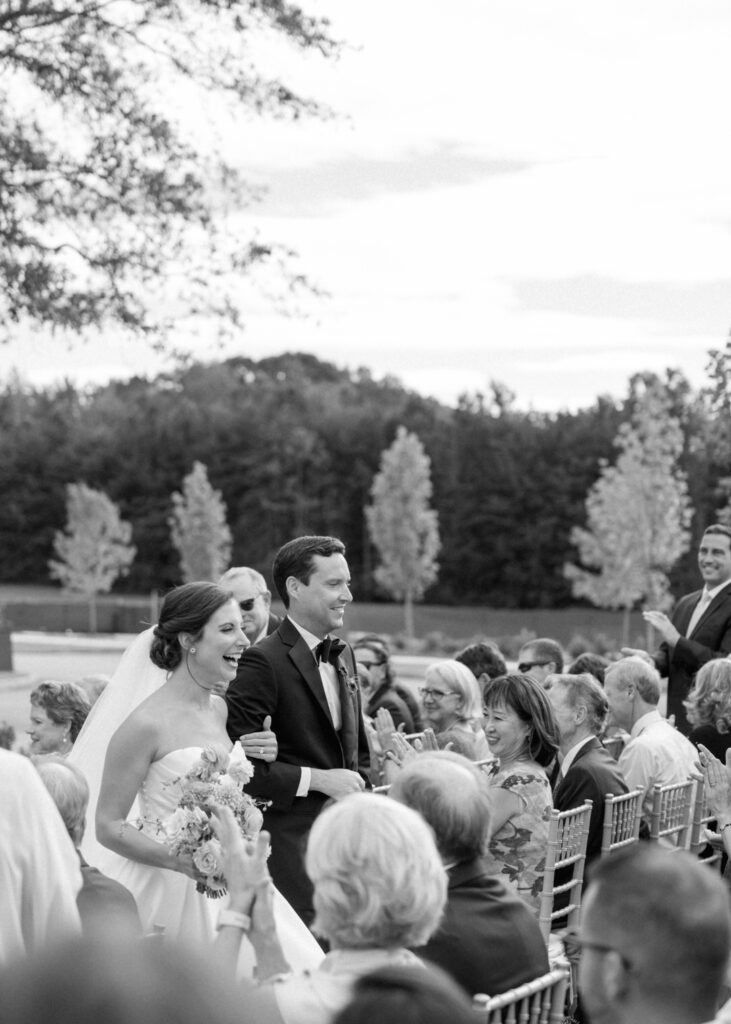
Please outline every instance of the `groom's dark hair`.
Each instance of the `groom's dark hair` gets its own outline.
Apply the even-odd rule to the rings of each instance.
[[[302,536],[286,543],[278,551],[273,562],[272,575],[277,592],[285,607],[289,608],[289,595],[287,591],[286,582],[289,577],[293,576],[307,586],[314,569],[313,559],[316,555],[328,557],[334,554],[345,555],[345,545],[339,539],[329,536]]]

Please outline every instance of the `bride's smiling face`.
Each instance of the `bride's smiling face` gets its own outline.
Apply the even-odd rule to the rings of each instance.
[[[241,612],[235,600],[231,599],[215,611],[206,623],[200,636],[197,640],[192,641],[191,647],[195,649],[195,653],[189,649],[189,664],[201,682],[215,683],[223,680],[230,682],[236,675],[239,657],[250,644],[243,631]]]

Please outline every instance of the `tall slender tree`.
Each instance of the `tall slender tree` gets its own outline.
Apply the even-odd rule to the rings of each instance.
[[[672,602],[667,574],[689,546],[691,512],[685,475],[676,467],[683,448],[683,433],[679,421],[669,413],[668,397],[661,383],[656,380],[649,383],[637,402],[631,423],[621,426],[616,441],[619,452],[615,465],[602,461],[600,475],[588,494],[586,502],[587,527],[574,527],[571,534],[572,542],[578,549],[582,565],[567,564],[563,570],[571,581],[574,596],[586,598],[597,606],[624,609],[623,642],[628,643],[629,611],[641,600],[647,608],[668,608]]]
[[[84,595],[89,602],[90,632],[96,632],[97,626],[96,596],[108,592],[116,579],[126,573],[137,551],[131,543],[132,526],[121,519],[118,508],[104,492],[93,489],[81,482],[67,485],[67,524],[64,532],[56,531],[53,547],[58,558],[48,561],[51,578],[59,580],[67,591]]]
[[[181,571],[185,581],[202,580],[216,580],[229,564],[232,541],[231,533],[226,521],[227,511],[220,492],[211,486],[205,464],[196,461],[190,473],[184,478],[182,493],[176,492],[172,494],[173,510],[169,520],[172,541],[180,556]]]
[[[379,564],[374,573],[375,580],[397,600],[403,601],[405,630],[408,637],[414,636],[413,602],[421,599],[429,585],[436,581],[439,567],[437,560],[440,544],[437,513],[429,507],[432,494],[431,463],[417,435],[400,426],[393,444],[382,453],[380,470],[375,477],[371,489],[372,504],[365,510],[370,536],[379,556]]]

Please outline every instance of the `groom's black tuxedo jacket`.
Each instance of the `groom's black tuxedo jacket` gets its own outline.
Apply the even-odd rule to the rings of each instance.
[[[667,716],[674,715],[676,727],[687,736],[691,728],[687,720],[683,703],[690,689],[695,675],[699,668],[711,659],[724,657],[731,652],[731,584],[715,596],[701,617],[691,639],[686,634],[693,610],[702,594],[702,589],[680,598],[672,613],[671,620],[681,636],[673,649],[663,642],[653,656],[660,674],[668,679]]]
[[[311,885],[304,871],[303,854],[309,828],[328,798],[313,790],[305,797],[296,797],[302,766],[319,769],[345,768],[361,772],[366,780],[369,766],[368,746],[362,718],[360,695],[352,651],[347,646],[335,665],[340,685],[342,727],[336,732],[331,718],[318,666],[304,639],[289,619],[285,618],[276,631],[245,651],[236,676],[226,694],[229,736],[234,740],[247,733],[260,730],[265,716],[270,715],[278,743],[278,759],[270,764],[256,760],[254,778],[247,788],[249,794],[272,802],[265,814],[264,826],[272,835],[272,851],[268,864],[275,884],[304,919],[311,917]]]

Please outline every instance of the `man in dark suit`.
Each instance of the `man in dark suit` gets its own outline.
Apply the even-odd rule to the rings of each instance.
[[[370,763],[354,660],[349,647],[330,633],[343,627],[344,611],[352,598],[344,545],[337,538],[305,536],[288,542],[277,552],[273,567],[274,583],[288,614],[275,632],[244,652],[235,681],[227,688],[228,730],[232,739],[258,730],[268,715],[279,744],[275,762],[257,761],[254,778],[247,788],[249,794],[272,802],[264,816],[264,826],[271,834],[272,852],[268,863],[275,885],[307,924],[312,921],[312,887],[304,868],[304,846],[312,823],[329,798],[336,799],[364,788]]]
[[[652,661],[662,676],[668,678],[666,717],[674,716],[676,727],[687,736],[692,728],[687,719],[684,703],[698,669],[709,660],[731,654],[731,545],[731,530],[726,526],[715,524],[707,528],[702,538],[698,554],[698,563],[704,583],[703,589],[684,596],[677,603],[670,617],[659,611],[643,612],[644,619],[658,631],[663,640],[652,657],[645,652],[627,648],[621,652],[626,655],[640,655]]]
[[[257,570],[244,566],[229,568],[219,580],[219,585],[232,593],[240,608],[242,616],[242,628],[250,644],[254,644],[275,631],[281,622],[279,617],[271,613],[271,594],[262,575]]]
[[[525,902],[491,872],[483,858],[485,838],[490,832],[490,809],[486,778],[469,760],[449,750],[422,754],[403,768],[396,777],[389,795],[420,813],[432,828],[440,855],[448,871],[447,901],[440,926],[425,945],[415,949],[417,955],[436,964],[448,972],[471,994],[483,992],[495,995],[540,976],[548,970],[547,950],[535,915]]]
[[[552,705],[560,732],[560,765],[553,793],[554,807],[560,811],[570,810],[581,805],[588,799],[593,800],[587,845],[587,864],[600,855],[605,799],[608,794],[619,795],[628,792],[628,787],[614,759],[604,748],[598,738],[604,726],[609,708],[607,697],[601,687],[589,673],[574,675],[564,674],[548,676],[548,697]]]

